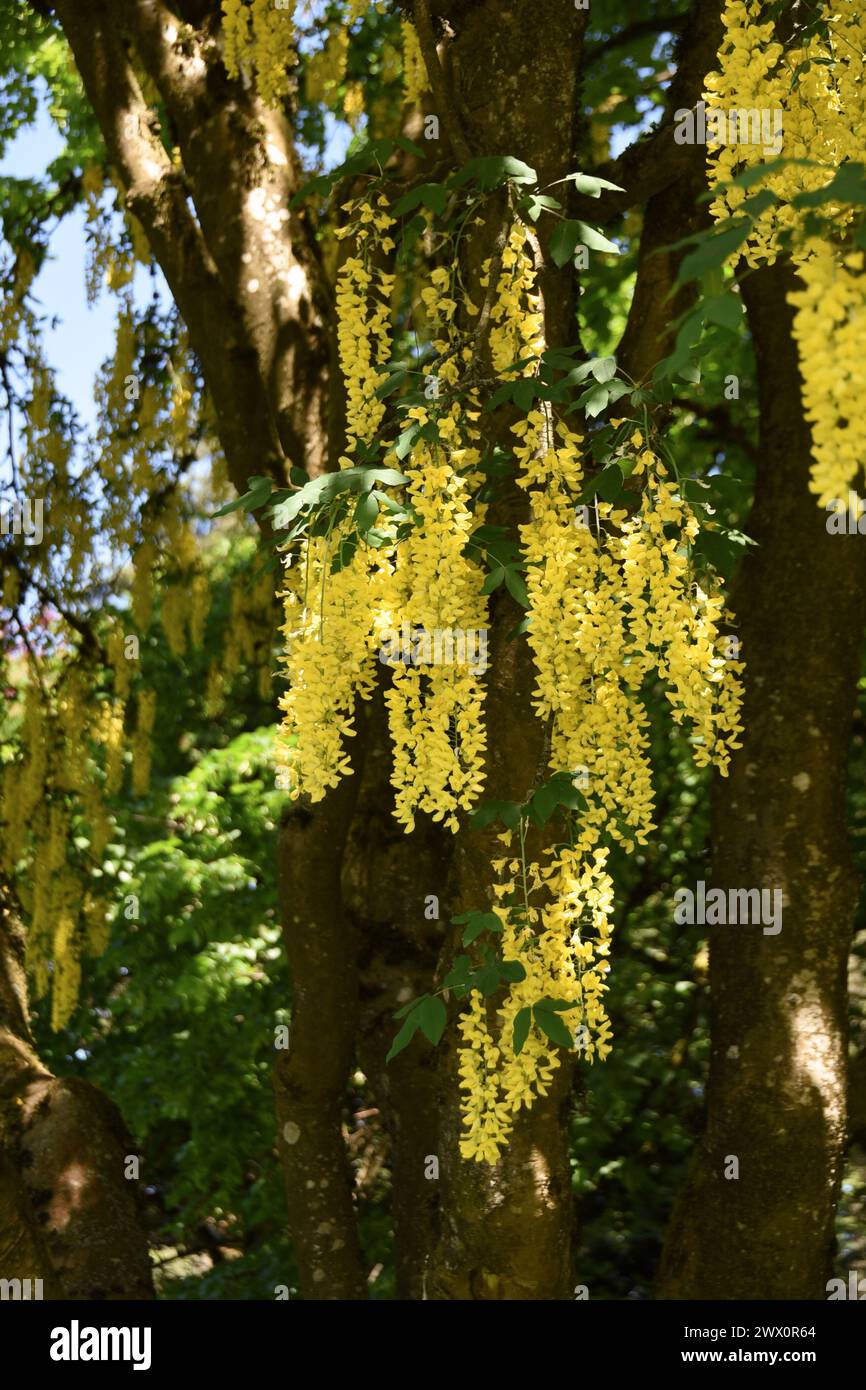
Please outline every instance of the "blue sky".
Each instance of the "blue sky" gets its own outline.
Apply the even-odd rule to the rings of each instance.
[[[59,390],[70,398],[86,424],[94,420],[93,384],[97,368],[113,350],[116,305],[110,293],[103,293],[92,307],[87,304],[85,289],[86,242],[84,212],[80,209],[62,218],[51,236],[49,254],[34,287],[40,306],[50,317],[58,319],[57,325],[46,333],[47,359],[57,372]],[[36,124],[22,131],[0,159],[0,174],[34,178],[42,176],[48,163],[60,153],[64,144],[43,104]],[[142,268],[137,273],[135,291],[142,296],[150,280]]]

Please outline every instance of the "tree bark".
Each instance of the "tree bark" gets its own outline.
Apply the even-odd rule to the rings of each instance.
[[[425,818],[408,837],[392,816],[391,754],[382,684],[364,714],[365,755],[357,806],[343,863],[343,896],[361,937],[359,1062],[382,1114],[390,1142],[391,1204],[394,1238],[395,1290],[398,1299],[416,1300],[423,1297],[424,1273],[436,1236],[440,1181],[428,1159],[439,1158],[440,1083],[438,1076],[438,1051],[420,1037],[388,1065],[385,1060],[398,1027],[392,1015],[405,1003],[430,990],[443,937],[442,917],[448,918],[453,894],[453,836]]]
[[[747,553],[734,597],[745,664],[744,745],[734,758],[729,779],[715,786],[713,887],[783,890],[782,931],[769,936],[756,926],[717,926],[710,933],[712,1036],[706,1131],[673,1212],[657,1292],[661,1298],[823,1299],[829,1274],[833,1221],[845,1144],[847,1004],[846,969],[857,890],[847,843],[845,804],[846,767],[866,610],[866,555],[861,537],[828,535],[824,515],[808,488],[811,439],[803,414],[797,353],[786,295],[796,282],[789,268],[780,264],[746,277],[743,288],[757,360],[761,425],[759,473],[750,533],[759,544]],[[740,1163],[737,1179],[724,1174],[732,1156]]]
[[[147,1238],[139,1214],[135,1183],[124,1176],[124,1159],[135,1152],[118,1110],[99,1090],[83,1080],[57,1078],[42,1064],[34,1049],[28,1015],[22,932],[5,894],[0,902],[0,1278],[42,1278],[45,1296],[79,1299],[145,1299],[154,1296]]]
[[[342,1132],[347,1082],[354,1054],[358,1020],[357,935],[345,913],[340,886],[340,866],[357,793],[356,777],[349,777],[333,792],[315,817],[301,806],[288,811],[280,830],[279,862],[283,931],[293,988],[290,1048],[278,1054],[274,1074],[279,1153],[285,1178],[290,1230],[297,1249],[303,1296],[309,1299],[363,1299],[367,1295],[353,1200],[353,1177]]]

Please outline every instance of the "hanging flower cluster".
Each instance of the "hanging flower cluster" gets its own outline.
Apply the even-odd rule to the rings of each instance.
[[[505,379],[521,376],[523,370],[522,363],[537,359],[544,349],[543,322],[538,297],[535,291],[535,266],[528,249],[527,228],[520,219],[514,219],[501,255],[501,265],[491,317],[492,326],[489,339],[491,360],[495,371]],[[494,263],[491,257],[484,265],[480,283],[482,289],[488,289],[490,276],[494,273]]]
[[[284,597],[288,690],[281,703],[285,718],[277,753],[281,784],[293,795],[319,800],[351,768],[345,740],[353,736],[355,699],[372,695],[378,663],[392,665],[392,683],[386,695],[393,748],[397,818],[410,832],[421,809],[456,832],[458,811],[471,809],[482,786],[483,741],[481,664],[465,659],[466,633],[486,632],[486,599],[481,591],[482,571],[463,551],[481,513],[469,511],[468,501],[478,480],[471,471],[481,454],[470,442],[471,422],[457,409],[436,412],[436,442],[420,438],[422,428],[432,423],[434,411],[418,407],[407,413],[420,435],[405,463],[406,505],[415,514],[412,532],[398,547],[383,530],[378,549],[358,546],[348,562],[333,566],[352,532],[344,517],[325,536],[306,539],[296,562],[288,565]],[[354,466],[353,451],[376,436],[386,405],[373,393],[387,379],[393,276],[379,266],[393,246],[386,198],[363,198],[345,206],[351,219],[341,234],[353,236],[358,250],[342,264],[338,281],[338,344],[347,397],[348,454],[340,460],[343,469]],[[445,293],[450,274],[440,267],[421,296],[440,351],[448,352],[455,301]],[[395,631],[450,644],[445,662],[389,659],[388,634]],[[447,360],[439,373],[443,382],[453,380],[457,367]],[[463,641],[463,660],[453,648]]]
[[[284,593],[285,619],[282,629],[286,645],[285,675],[290,686],[279,702],[285,718],[277,745],[278,784],[294,798],[305,792],[314,803],[351,771],[351,760],[344,741],[355,734],[355,698],[369,698],[374,689],[376,664],[373,617],[377,590],[388,576],[375,565],[352,563],[331,574],[332,560],[342,538],[341,531],[332,536],[305,541],[303,562],[287,569]]]
[[[355,735],[355,699],[369,698],[375,686],[375,615],[387,601],[386,589],[392,570],[387,553],[366,551],[349,564],[334,565],[350,532],[342,520],[322,536],[305,539],[296,563],[290,554],[285,571],[283,634],[286,642],[286,675],[290,687],[279,703],[285,717],[277,745],[278,782],[293,798],[306,793],[315,802],[352,769],[345,740]],[[393,225],[386,198],[381,195],[375,203],[363,197],[343,206],[349,220],[338,232],[338,238],[354,237],[354,252],[341,265],[337,286],[338,352],[346,390],[347,454],[339,460],[342,469],[352,468],[354,448],[372,439],[383,418],[385,405],[374,393],[387,376],[384,369],[390,352],[392,275],[381,267],[382,259],[395,244],[386,234]]]
[[[264,102],[276,106],[289,94],[291,87],[290,69],[297,63],[294,17],[294,6],[277,7],[273,0],[222,0],[222,16],[223,59],[230,76],[239,77],[243,68],[254,71],[257,89]]]
[[[118,297],[115,350],[96,376],[96,428],[85,438],[44,359],[41,317],[28,300],[29,278],[17,276],[20,293],[4,296],[0,325],[15,382],[22,382],[14,422],[19,441],[16,491],[44,505],[44,533],[39,543],[3,550],[3,663],[9,737],[0,757],[0,860],[27,922],[27,962],[38,998],[50,989],[52,1025],[64,1027],[75,1006],[83,955],[105,949],[118,889],[105,870],[106,851],[116,832],[112,800],[122,789],[127,767],[135,795],[148,790],[156,715],[155,692],[133,688],[140,635],[158,613],[170,652],[179,660],[191,645],[202,645],[211,592],[190,520],[192,494],[178,486],[178,473],[199,448],[203,404],[189,342],[176,320],[137,309],[126,287],[129,229],[109,218],[100,220],[93,263]],[[88,610],[95,586],[106,589],[106,558],[111,573],[129,576],[129,616]],[[84,177],[88,209],[97,217],[102,173],[91,166]],[[23,651],[14,651],[18,632],[29,635]]]
[[[782,163],[764,176],[761,184],[776,194],[776,201],[759,216],[744,252],[751,265],[776,259],[781,230],[796,230],[802,216],[791,203],[797,194],[816,191],[826,184],[829,172],[861,157],[864,139],[863,57],[866,46],[866,17],[858,0],[842,0],[826,10],[825,23],[802,42],[784,46],[777,39],[774,21],[761,19],[766,7],[757,0],[729,0],[723,14],[725,37],[719,51],[719,70],[706,76],[706,85],[710,181],[720,189],[712,210],[720,218],[736,212],[749,195],[744,187],[725,187],[737,173],[783,157]],[[723,118],[724,142],[713,141],[713,116],[718,112]],[[850,216],[841,206],[831,210],[835,222]]]
[[[866,471],[866,424],[862,411],[866,382],[866,275],[863,250],[840,253],[832,244],[815,239],[799,269],[804,288],[791,293],[790,300],[795,307],[794,334],[803,368],[803,389],[806,414],[812,429],[814,463],[811,486],[823,508],[835,499],[846,498],[848,490]]]
[[[305,72],[305,92],[308,102],[321,102],[332,107],[335,101],[336,94],[345,77],[348,56],[349,38],[345,28],[335,27],[330,30],[325,45],[308,59]]]
[[[21,757],[5,763],[0,780],[0,822],[3,826],[1,869],[14,880],[22,907],[28,915],[27,964],[39,999],[52,987],[51,1026],[57,1030],[66,1024],[77,1003],[81,954],[85,949],[94,954],[104,949],[108,902],[87,889],[91,866],[77,848],[86,844],[91,860],[102,853],[110,835],[110,822],[103,794],[115,789],[123,724],[123,703],[93,702],[83,672],[70,663],[50,690],[33,678],[23,693],[23,714],[19,736]],[[103,747],[104,785],[94,771],[96,750]]]
[[[569,843],[549,852],[546,864],[526,863],[522,843],[519,857],[493,865],[505,878],[492,889],[503,925],[502,955],[521,964],[524,974],[494,1011],[476,989],[459,1024],[464,1041],[460,1067],[464,1101],[463,1157],[495,1162],[512,1129],[514,1113],[545,1093],[566,1045],[574,1045],[589,1061],[610,1051],[611,1026],[604,1007],[614,894],[607,866],[609,838],[631,851],[652,832],[653,799],[645,712],[639,690],[652,670],[664,682],[675,719],[693,726],[697,764],[714,763],[724,775],[741,729],[739,665],[721,655],[722,598],[692,581],[689,550],[698,525],[681,493],[637,430],[630,441],[636,457],[622,461],[643,485],[635,511],[598,502],[587,526],[574,508],[583,483],[579,436],[542,408],[513,426],[523,470],[518,482],[530,493],[531,519],[522,529],[530,607],[528,638],[536,663],[535,709],[551,727],[551,771],[571,771],[587,802]],[[501,836],[513,854],[516,831]],[[547,1018],[549,1033],[536,1021]]]
[[[493,888],[494,897],[513,903],[523,892],[526,907],[498,907],[504,958],[519,962],[524,978],[510,986],[506,998],[493,1010],[477,988],[457,1021],[463,1043],[459,1066],[464,1128],[460,1151],[464,1158],[496,1163],[510,1136],[516,1113],[547,1093],[553,1075],[562,1062],[562,1047],[577,1044],[588,1060],[605,1058],[610,1050],[610,1024],[600,999],[605,992],[614,885],[605,870],[608,849],[599,847],[590,856],[565,848],[544,868],[515,859],[495,861],[492,868],[504,877]],[[531,897],[542,896],[545,906],[530,905]],[[538,1021],[546,1020],[549,1033]]]
[[[403,71],[404,99],[407,106],[414,107],[419,105],[428,88],[428,79],[416,28],[410,20],[401,17],[401,29],[403,44]]]
[[[482,788],[486,740],[482,716],[483,692],[481,663],[468,660],[467,636],[486,632],[486,601],[481,589],[484,573],[463,553],[476,521],[468,506],[471,490],[470,478],[458,472],[478,461],[478,450],[421,443],[413,452],[407,468],[408,499],[417,516],[417,525],[397,552],[392,589],[396,628],[433,635],[451,644],[445,661],[423,665],[396,664],[391,688],[386,694],[394,757],[395,815],[409,833],[414,827],[416,811],[423,810],[455,832],[459,829],[457,811],[472,809]],[[439,439],[450,441],[458,423],[448,415],[439,424]],[[421,424],[427,424],[428,412],[421,407],[409,413]],[[454,639],[464,643],[464,661],[455,660]]]
[[[394,248],[394,241],[385,234],[395,223],[387,211],[388,200],[381,194],[375,204],[363,198],[344,205],[350,219],[337,233],[338,238],[354,237],[357,253],[348,257],[341,266],[337,284],[338,346],[347,399],[348,448],[350,453],[359,439],[364,441],[372,439],[385,413],[385,404],[375,396],[376,389],[385,379],[391,339],[391,300],[395,277],[375,262]]]
[[[814,465],[810,487],[823,507],[855,485],[864,463],[864,431],[857,406],[865,385],[863,350],[866,286],[861,253],[852,249],[849,237],[856,211],[852,200],[824,198],[822,206],[833,237],[815,236],[805,224],[808,203],[797,203],[798,195],[818,195],[845,164],[861,160],[866,133],[866,103],[864,99],[864,55],[866,51],[866,15],[859,0],[841,0],[825,10],[818,25],[802,43],[784,46],[776,39],[774,21],[762,22],[763,6],[756,0],[729,0],[724,12],[725,38],[719,53],[719,70],[706,77],[709,112],[759,121],[774,113],[782,135],[780,168],[772,167],[760,181],[775,197],[754,219],[742,253],[750,266],[773,262],[778,257],[783,233],[793,236],[792,255],[804,287],[789,296],[796,309],[794,335],[799,348],[807,416],[812,425]],[[738,213],[751,191],[729,182],[744,170],[764,164],[780,151],[767,150],[762,139],[726,143],[709,153],[710,180],[719,188],[712,210],[719,220]]]

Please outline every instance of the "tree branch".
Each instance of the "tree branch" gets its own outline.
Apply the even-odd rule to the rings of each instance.
[[[282,111],[263,104],[254,89],[228,77],[215,27],[195,31],[182,25],[162,0],[129,0],[129,21],[137,51],[169,110],[204,239],[242,329],[285,454],[295,465],[313,473],[321,468],[326,454],[324,390],[328,375],[327,324],[331,297],[316,243],[305,215],[290,207],[302,177],[291,131]]]
[[[471,150],[463,130],[438,52],[431,19],[429,0],[415,0],[414,7],[415,26],[418,34],[419,44],[442,125],[459,164],[466,164],[472,157]]]
[[[688,11],[675,14],[652,17],[633,21],[607,38],[596,43],[587,45],[585,52],[587,62],[593,63],[618,48],[623,47],[644,37],[665,32],[680,33],[688,18]]]
[[[627,147],[617,159],[602,166],[597,172],[624,189],[624,193],[604,192],[599,199],[581,198],[577,215],[604,224],[632,208],[643,204],[655,195],[663,192],[682,176],[687,176],[693,164],[696,146],[678,145],[673,138],[676,110],[693,107],[701,99],[706,75],[714,67],[723,30],[721,22],[722,0],[696,0],[685,21],[677,52],[677,70],[669,91],[666,112],[659,126]]]
[[[243,492],[254,458],[257,469],[282,482],[285,476],[284,458],[265,392],[235,308],[221,284],[217,268],[189,205],[182,175],[173,167],[157,135],[156,117],[147,105],[105,0],[58,0],[57,11],[106,143],[108,153],[125,187],[127,205],[143,226],[189,330],[196,353],[201,361],[215,407],[232,483]]]

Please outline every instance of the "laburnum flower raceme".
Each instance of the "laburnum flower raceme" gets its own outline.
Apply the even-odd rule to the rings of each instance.
[[[862,217],[863,179],[846,184],[835,177],[849,165],[859,166],[866,143],[864,76],[866,69],[866,13],[860,0],[810,7],[811,24],[799,30],[795,15],[792,36],[781,42],[775,20],[758,0],[729,0],[724,11],[725,38],[718,55],[718,69],[706,78],[708,108],[730,118],[732,113],[779,114],[782,138],[780,155],[766,151],[762,141],[718,143],[709,152],[710,177],[717,191],[712,210],[720,222],[750,211],[750,232],[740,251],[750,267],[773,263],[784,250],[791,255],[802,285],[790,294],[804,386],[804,404],[812,429],[814,462],[811,487],[823,508],[844,497],[857,482],[866,461],[866,424],[861,406],[866,382],[866,282]],[[764,196],[758,211],[754,199],[756,179]],[[824,212],[816,227],[816,208]]]
[[[195,531],[202,509],[183,484],[184,472],[206,438],[214,462],[214,497],[219,500],[229,491],[215,440],[213,417],[185,331],[177,316],[137,304],[130,287],[136,261],[149,265],[150,253],[141,227],[125,208],[113,180],[101,166],[88,165],[82,178],[88,221],[87,293],[92,303],[108,289],[117,299],[114,347],[95,377],[95,422],[87,436],[73,428],[71,410],[46,359],[43,338],[48,321],[31,297],[33,258],[19,251],[0,309],[0,343],[11,373],[22,383],[13,419],[19,438],[17,477],[22,496],[43,500],[51,521],[40,544],[3,546],[0,649],[7,705],[0,771],[0,867],[27,924],[27,964],[37,999],[50,992],[53,1028],[65,1027],[76,1007],[83,957],[103,952],[121,907],[108,867],[121,835],[118,796],[145,797],[152,772],[152,746],[161,710],[140,669],[139,645],[158,620],[171,660],[203,647],[211,606],[211,581]],[[265,602],[274,585],[267,574],[263,584],[233,584],[230,620],[217,625],[226,641],[216,652],[208,683],[208,706],[213,708],[242,667],[256,669],[261,687],[270,690],[272,634]],[[130,575],[129,602],[103,602],[121,569]],[[209,642],[217,635],[211,616]]]
[[[740,666],[723,653],[724,600],[714,580],[696,577],[691,551],[699,527],[676,479],[636,426],[619,460],[636,484],[626,504],[577,505],[587,484],[584,440],[547,402],[535,402],[512,426],[512,456],[530,510],[515,540],[528,604],[526,634],[536,669],[535,713],[549,730],[549,775],[580,771],[585,793],[579,813],[568,815],[564,841],[534,861],[527,858],[523,822],[504,830],[502,855],[492,862],[488,904],[500,932],[500,960],[511,965],[505,990],[484,991],[468,979],[459,994],[465,1159],[496,1162],[518,1111],[544,1093],[567,1048],[602,1061],[610,1051],[611,1026],[604,1008],[615,889],[607,866],[613,842],[632,852],[652,831],[653,798],[643,687],[651,674],[664,684],[674,720],[690,728],[699,765],[715,764],[724,774],[739,732]],[[355,470],[380,440],[382,462],[394,471],[398,498],[359,543],[351,510],[336,506],[312,533],[286,545],[286,696],[277,757],[289,795],[319,801],[351,767],[347,740],[354,735],[355,702],[374,690],[384,633],[487,629],[490,585],[476,533],[484,533],[488,492],[479,412],[488,387],[474,372],[478,310],[461,288],[458,265],[434,267],[418,297],[439,384],[430,399],[405,409],[401,448],[387,442],[389,420],[382,389],[388,381],[395,281],[385,265],[395,222],[381,193],[348,203],[344,234],[354,242],[338,278],[339,352],[346,385],[348,449],[340,468]],[[483,671],[467,661],[420,664],[391,658],[386,695],[393,754],[394,814],[409,833],[423,812],[457,833],[483,793],[486,744]],[[511,215],[500,253],[481,266],[479,291],[488,296],[489,355],[498,383],[538,369],[545,349],[534,236],[518,216]]]

